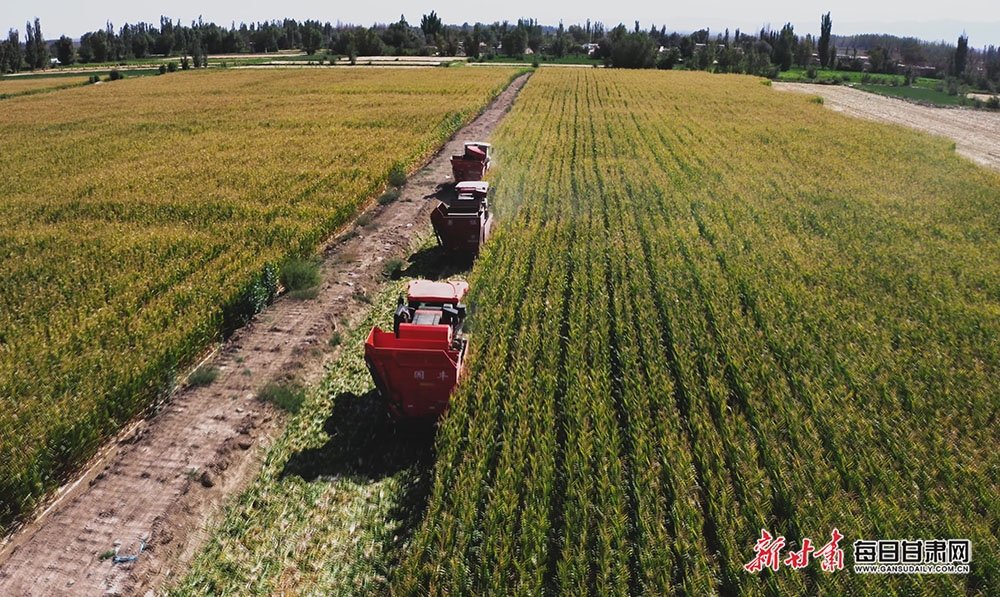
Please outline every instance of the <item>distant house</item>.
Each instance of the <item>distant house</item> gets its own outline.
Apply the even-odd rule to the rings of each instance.
[[[54,57],[51,57],[50,60],[50,64],[51,66],[55,66],[59,64],[59,59]]]
[[[587,52],[587,54],[592,56],[597,49],[599,48],[599,44],[595,43],[586,43],[582,45],[583,49]]]

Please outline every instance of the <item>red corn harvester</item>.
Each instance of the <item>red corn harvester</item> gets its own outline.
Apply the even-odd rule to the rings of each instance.
[[[451,163],[455,182],[474,181],[480,181],[490,167],[491,161],[491,144],[483,142],[465,142],[463,154],[452,156]]]
[[[437,417],[447,409],[451,393],[462,371],[467,342],[461,328],[466,315],[466,306],[460,302],[469,288],[465,281],[438,282],[423,280],[414,280],[409,283],[406,302],[400,297],[394,316],[393,332],[386,332],[374,326],[365,343],[365,360],[380,394],[385,401],[390,415],[396,419],[412,419]]]
[[[447,251],[471,257],[478,255],[480,248],[486,241],[491,231],[492,221],[487,198],[490,183],[483,181],[460,182],[456,186],[456,197],[447,202],[441,202],[431,214],[430,218],[436,237],[443,248]]]

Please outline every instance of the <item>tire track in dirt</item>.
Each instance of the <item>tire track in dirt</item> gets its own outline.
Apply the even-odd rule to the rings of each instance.
[[[476,119],[457,133],[431,160],[405,183],[399,200],[387,206],[373,208],[371,224],[331,241],[324,250],[323,283],[317,299],[304,301],[282,298],[230,338],[206,361],[220,370],[218,378],[206,387],[184,387],[152,418],[139,422],[100,456],[76,481],[60,491],[57,501],[0,548],[0,595],[137,594],[152,590],[184,572],[185,565],[207,537],[204,529],[219,516],[224,499],[242,490],[256,476],[265,447],[279,432],[285,418],[276,408],[256,401],[256,392],[268,382],[290,380],[312,385],[322,378],[325,364],[337,356],[327,342],[341,326],[350,327],[362,319],[368,308],[368,297],[381,282],[385,260],[409,256],[427,229],[441,183],[450,181],[450,155],[460,153],[463,141],[487,137],[506,114],[529,75],[525,73],[514,80]],[[136,555],[144,543],[145,548],[134,562],[116,564],[98,555],[118,547],[122,556]]]
[[[1000,113],[969,109],[930,107],[843,86],[822,85],[799,83],[772,83],[774,89],[821,96],[824,100],[824,105],[836,111],[872,120],[897,124],[952,139],[956,144],[956,151],[974,162],[1000,171]]]

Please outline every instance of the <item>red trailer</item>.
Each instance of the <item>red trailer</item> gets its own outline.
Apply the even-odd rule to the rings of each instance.
[[[455,182],[472,181],[480,181],[490,167],[491,157],[491,144],[483,142],[465,142],[463,154],[452,156],[451,161]]]
[[[450,396],[461,373],[467,344],[461,329],[466,313],[465,305],[460,302],[469,288],[465,281],[438,282],[423,280],[416,280],[409,283],[406,303],[401,297],[395,313],[393,331],[386,332],[377,327],[373,328],[365,342],[365,360],[380,394],[386,402],[390,414],[395,419],[437,417],[447,409]]]
[[[448,202],[441,202],[431,215],[431,222],[438,241],[445,250],[473,257],[477,255],[490,234],[492,221],[487,198],[490,183],[483,181],[468,181],[456,184],[456,197]]]

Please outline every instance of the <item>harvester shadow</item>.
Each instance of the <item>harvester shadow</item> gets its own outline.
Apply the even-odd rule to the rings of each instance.
[[[358,480],[376,481],[410,469],[417,473],[430,470],[434,460],[433,447],[435,428],[433,424],[396,425],[387,420],[384,405],[379,398],[376,391],[371,391],[361,396],[351,393],[342,393],[335,398],[332,412],[324,424],[324,430],[330,438],[322,447],[305,449],[290,456],[281,476],[296,475],[309,482],[322,478],[345,476]]]
[[[330,438],[322,447],[306,449],[292,455],[280,476],[296,475],[308,482],[339,477],[358,483],[373,483],[388,477],[395,477],[402,487],[387,515],[398,523],[395,531],[387,536],[381,548],[387,556],[387,566],[393,566],[400,559],[400,550],[421,522],[427,506],[433,476],[435,424],[429,422],[394,424],[387,419],[385,407],[375,391],[364,394],[342,393],[335,398],[331,416],[324,422],[324,430]]]
[[[423,198],[427,200],[432,200],[449,201],[455,198],[455,182],[447,182],[438,184],[434,192],[426,195]]]
[[[412,254],[408,260],[408,265],[398,273],[398,277],[405,278],[436,280],[447,279],[454,276],[466,273],[471,269],[475,257],[466,257],[450,254],[437,244],[429,247],[425,247]]]

